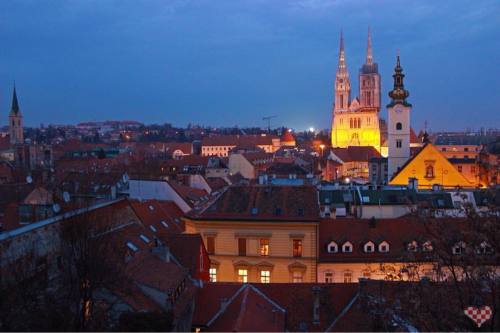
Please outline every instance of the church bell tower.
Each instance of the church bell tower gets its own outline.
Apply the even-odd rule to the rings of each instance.
[[[23,119],[22,115],[20,111],[18,100],[15,85],[14,87],[12,101],[11,109],[9,115],[9,132],[11,146],[12,145],[22,144],[24,142],[23,133]]]
[[[398,53],[397,61],[393,76],[394,80],[394,89],[388,93],[392,101],[387,105],[388,111],[388,174],[389,180],[397,172],[410,157],[410,115],[412,105],[406,100],[409,95],[408,91],[404,89],[404,85],[403,80],[405,76],[402,68],[400,64],[400,58]]]

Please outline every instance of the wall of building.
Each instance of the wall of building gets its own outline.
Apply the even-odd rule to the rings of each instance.
[[[256,173],[254,165],[249,162],[242,154],[230,154],[228,163],[229,173],[232,175],[239,173],[246,179],[256,179]]]
[[[146,200],[154,199],[159,200],[174,201],[181,210],[185,213],[191,210],[191,208],[173,188],[169,185],[167,181],[157,180],[129,180],[129,197],[133,199]]]
[[[200,233],[208,250],[207,237],[215,237],[215,254],[210,255],[212,266],[217,268],[217,281],[224,282],[238,282],[237,269],[242,268],[248,269],[248,282],[260,282],[260,270],[270,270],[270,282],[286,283],[292,282],[292,274],[295,269],[301,270],[300,265],[304,268],[302,276],[304,282],[316,282],[316,255],[317,247],[316,232],[317,224],[312,222],[306,223],[279,222],[221,221],[199,221],[186,219],[186,233]],[[293,257],[293,239],[302,239],[302,257]],[[260,239],[269,239],[269,256],[263,256],[259,254]],[[246,256],[238,256],[238,238],[246,238]]]

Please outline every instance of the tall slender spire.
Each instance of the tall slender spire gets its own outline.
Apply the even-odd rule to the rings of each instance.
[[[372,45],[371,30],[369,26],[368,28],[367,47],[366,60],[366,64],[371,65],[373,64],[373,54]]]
[[[16,91],[15,82],[14,84],[13,95],[12,100],[11,113],[19,113],[19,105]]]
[[[343,33],[341,29],[340,38],[340,46],[339,57],[338,70],[341,71],[346,71],[345,56]]]

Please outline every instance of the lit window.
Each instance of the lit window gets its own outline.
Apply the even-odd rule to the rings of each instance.
[[[293,239],[293,256],[296,257],[301,257],[302,255],[302,240]]]
[[[247,283],[248,281],[248,270],[246,269],[238,269],[238,282],[243,283]]]
[[[261,271],[260,274],[260,282],[263,283],[270,283],[270,271]]]
[[[351,243],[349,242],[347,242],[342,245],[342,252],[347,253],[351,253],[353,251],[353,247]]]
[[[332,241],[328,244],[327,249],[328,253],[337,253],[338,251],[338,247],[336,243]]]
[[[345,272],[343,278],[344,276],[344,283],[351,283],[352,281],[352,273],[350,272]]]
[[[269,239],[260,239],[260,255],[263,256],[268,256],[269,254]]]
[[[210,282],[217,282],[217,268],[210,268],[209,271]]]
[[[331,272],[325,272],[324,276],[325,282],[326,283],[333,283],[333,273]]]
[[[363,271],[363,278],[368,279],[372,278],[371,277],[371,272],[369,271]]]
[[[302,272],[298,271],[294,271],[292,274],[292,279],[293,283],[302,283],[303,281],[303,277]]]

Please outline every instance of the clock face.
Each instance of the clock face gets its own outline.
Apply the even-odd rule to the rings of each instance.
[[[395,110],[397,113],[401,113],[402,112],[402,108],[398,107],[396,107]]]

